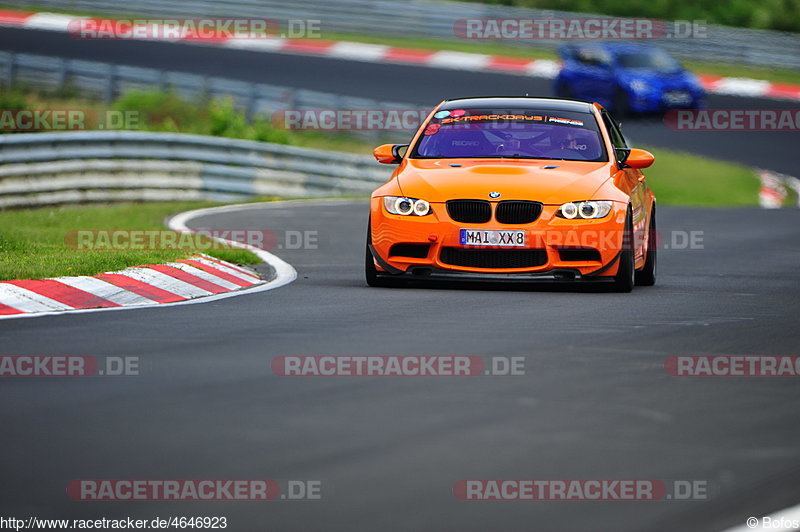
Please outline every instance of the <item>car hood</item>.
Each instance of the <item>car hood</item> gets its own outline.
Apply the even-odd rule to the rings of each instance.
[[[437,203],[453,199],[490,199],[489,194],[493,192],[501,193],[497,200],[531,200],[549,204],[560,204],[565,202],[592,199],[594,194],[610,177],[610,164],[606,162],[585,162],[550,160],[527,161],[494,159],[408,159],[398,176],[398,183],[404,195]],[[452,168],[451,163],[462,166]],[[549,165],[556,168],[546,169]]]

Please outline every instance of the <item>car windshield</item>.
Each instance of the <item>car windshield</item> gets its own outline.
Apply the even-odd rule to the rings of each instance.
[[[412,152],[412,158],[514,158],[586,161],[606,161],[606,155],[596,121],[593,115],[586,113],[521,109],[456,109],[438,111],[426,125],[424,131]]]
[[[619,54],[619,62],[622,67],[636,69],[648,69],[663,72],[675,72],[681,69],[680,64],[674,59],[666,53],[660,50],[638,52]]]

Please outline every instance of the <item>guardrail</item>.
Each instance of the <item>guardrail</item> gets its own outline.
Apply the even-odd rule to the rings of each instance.
[[[144,200],[159,201],[205,199],[229,201],[256,196],[298,197],[366,194],[390,178],[391,170],[378,164],[372,157],[260,142],[185,134],[117,131],[113,132],[77,132],[0,135],[0,207],[36,206],[89,201]]]
[[[390,102],[281,86],[148,68],[128,66],[102,62],[68,59],[57,57],[9,52],[0,52],[0,77],[7,90],[18,84],[53,90],[78,89],[83,97],[101,99],[108,104],[128,90],[152,88],[168,89],[188,100],[196,100],[205,96],[232,98],[236,106],[245,110],[249,119],[259,115],[267,117],[277,111],[289,109],[415,109],[419,107],[408,103]],[[409,139],[413,131],[366,129],[353,129],[347,134],[378,144],[382,142],[401,142]]]
[[[322,30],[326,32],[371,34],[456,40],[452,25],[456,20],[464,18],[559,18],[598,17],[594,15],[557,11],[520,8],[477,3],[420,1],[403,2],[362,0],[294,0],[290,2],[275,0],[185,0],[174,2],[157,0],[36,0],[19,2],[23,7],[31,4],[54,10],[125,15],[183,18],[188,17],[256,17],[278,19],[317,19],[322,21]],[[800,35],[784,32],[706,25],[705,37],[662,39],[657,42],[678,57],[702,61],[740,63],[762,66],[800,68]],[[505,41],[512,46],[554,48],[558,43],[552,40],[536,41]],[[668,21],[667,30],[671,32],[674,26]]]

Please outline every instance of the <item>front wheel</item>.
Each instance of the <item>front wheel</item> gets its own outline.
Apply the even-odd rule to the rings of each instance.
[[[632,216],[629,210],[627,217],[626,215],[625,227],[623,236],[622,249],[620,252],[618,273],[614,276],[613,287],[613,291],[626,293],[632,291],[635,283],[635,268],[633,244],[633,235]]]
[[[397,287],[402,285],[403,281],[399,279],[395,279],[388,277],[380,276],[375,264],[374,259],[370,250],[371,236],[369,228],[368,230],[366,246],[365,269],[365,279],[368,286],[375,287]]]
[[[656,281],[657,253],[657,239],[655,211],[655,206],[651,214],[651,220],[648,231],[647,242],[647,252],[645,265],[641,271],[637,271],[635,275],[635,284],[639,286],[653,286]]]

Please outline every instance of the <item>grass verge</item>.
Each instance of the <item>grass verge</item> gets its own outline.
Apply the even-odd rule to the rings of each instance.
[[[194,241],[201,248],[192,250],[192,244],[182,245],[180,249],[155,249],[91,250],[77,249],[68,243],[70,230],[165,230],[163,222],[167,216],[188,210],[219,205],[211,202],[165,202],[161,203],[130,203],[114,205],[86,205],[0,211],[0,280],[31,279],[73,275],[92,275],[139,265],[163,263],[186,257],[200,252],[238,264],[256,264],[261,262],[257,256],[247,251],[233,248],[214,250],[201,249],[206,240],[200,237]],[[187,240],[182,238],[181,243],[185,244]]]
[[[655,193],[659,204],[718,207],[757,206],[760,180],[753,170],[745,166],[728,162],[715,160],[683,152],[654,148],[646,148],[654,154],[656,160],[653,166],[645,170],[648,184]]]

